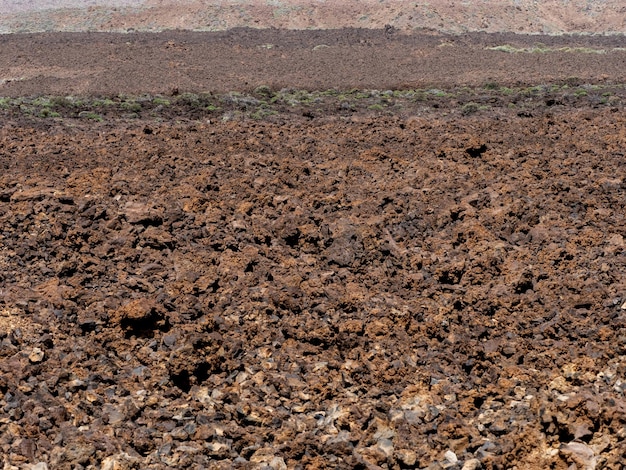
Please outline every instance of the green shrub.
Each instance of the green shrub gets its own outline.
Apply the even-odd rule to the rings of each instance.
[[[468,102],[462,106],[461,111],[462,115],[466,116],[469,115],[473,114],[480,110],[480,106],[476,103],[472,102]]]
[[[261,85],[254,89],[254,94],[263,97],[267,98],[271,98],[274,94],[270,88],[270,87],[265,85]]]
[[[99,114],[89,111],[83,111],[78,114],[79,118],[87,119],[96,121],[100,122],[104,120],[103,119]]]
[[[45,107],[40,111],[39,116],[43,118],[57,118],[62,116],[57,112],[52,111],[49,107]]]
[[[141,104],[134,101],[125,101],[121,103],[120,104],[120,108],[126,111],[129,111],[135,113],[136,113],[142,110]]]
[[[152,103],[155,105],[159,106],[166,106],[164,107],[170,106],[171,102],[167,99],[162,97],[155,97],[152,99]]]

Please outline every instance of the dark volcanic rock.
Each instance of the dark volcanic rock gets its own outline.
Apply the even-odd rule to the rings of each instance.
[[[533,117],[518,117],[516,108],[466,115],[430,110],[427,115],[382,115],[377,111],[312,118],[282,114],[267,120],[171,123],[120,121],[92,125],[60,122],[41,131],[42,121],[21,121],[0,130],[0,429],[0,445],[6,468],[262,468],[556,468],[620,467],[624,453],[626,297],[623,150],[626,140],[624,114],[607,108],[581,110],[540,104]]]

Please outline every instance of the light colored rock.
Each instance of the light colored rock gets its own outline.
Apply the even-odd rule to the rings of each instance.
[[[382,439],[393,439],[395,436],[395,431],[381,420],[378,420],[377,429],[373,436],[373,438],[379,441]]]
[[[270,464],[275,457],[273,448],[261,448],[254,452],[254,453],[249,459],[251,463],[262,464],[262,463],[266,464]]]
[[[224,453],[230,451],[230,445],[226,444],[227,443],[216,442],[213,442],[205,444],[205,447],[209,450],[210,454],[211,455],[215,455]]]
[[[597,463],[597,458],[593,449],[582,442],[570,442],[570,443],[562,445],[559,450],[563,454],[575,463],[578,469],[585,470],[595,470]]]
[[[449,450],[445,452],[444,457],[446,460],[453,464],[454,464],[458,463],[458,459],[456,455],[452,450]]]
[[[125,206],[123,213],[127,221],[131,224],[159,224],[162,220],[162,214],[160,210],[155,209],[148,205],[136,202],[128,202]]]
[[[118,424],[122,422],[126,419],[126,416],[121,407],[122,406],[107,403],[103,406],[102,410],[103,414],[107,418],[107,422],[112,425]]]
[[[29,190],[18,191],[14,193],[10,196],[10,201],[13,202],[34,201],[43,199],[54,195],[54,188],[34,188]]]
[[[417,455],[414,451],[407,449],[401,449],[396,452],[396,458],[403,464],[410,467],[414,466],[417,460]]]
[[[389,457],[393,454],[394,448],[392,441],[389,439],[380,439],[378,442],[378,446],[381,451],[388,457]]]
[[[274,457],[270,462],[270,467],[275,470],[287,470],[287,466],[283,458],[281,457]]]
[[[111,456],[104,459],[101,464],[101,470],[126,470],[128,467],[122,464],[119,458],[115,456]]]
[[[477,470],[481,468],[481,464],[479,460],[474,458],[474,459],[467,460],[464,464],[462,468],[462,470]]]
[[[440,463],[441,466],[445,469],[451,468],[456,466],[458,463],[458,459],[456,455],[452,450],[449,450],[444,453],[444,458]]]
[[[34,464],[29,467],[29,470],[48,470],[48,465],[44,462],[39,462],[36,464]]]
[[[42,362],[45,356],[44,352],[39,348],[35,347],[31,352],[28,357],[30,362],[35,363],[37,363]]]

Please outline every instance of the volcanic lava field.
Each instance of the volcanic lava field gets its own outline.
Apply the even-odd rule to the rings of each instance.
[[[0,83],[0,443],[4,469],[424,469],[621,469],[626,459],[626,264],[624,38],[423,35],[420,40],[392,32],[245,32],[233,33],[166,33],[150,35],[95,35],[87,42],[84,63],[76,63],[72,47],[59,48],[56,60],[46,35],[5,36],[0,62],[13,69]],[[240,48],[239,60],[201,60],[204,47]],[[158,75],[155,71],[174,50],[187,59]],[[34,47],[36,59],[28,66],[20,52]],[[65,45],[80,36],[50,35]],[[202,79],[221,73],[213,88]],[[368,53],[383,63],[358,61]]]

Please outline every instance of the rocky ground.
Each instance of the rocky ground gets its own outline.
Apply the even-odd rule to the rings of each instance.
[[[604,67],[607,53],[484,51],[522,59],[493,81],[425,88],[308,90],[267,86],[241,92],[185,93],[172,81],[162,83],[168,94],[52,96],[20,93],[9,84],[0,106],[0,443],[4,469],[330,468],[529,469],[620,469],[626,458],[625,342],[626,325],[624,148],[626,144],[625,92],[619,67]],[[543,54],[555,54],[542,82],[529,87],[524,68]],[[51,83],[44,72],[27,84],[33,89]],[[578,77],[562,72],[578,63]]]
[[[474,33],[465,35],[452,35],[423,31],[408,35],[392,28],[371,30],[353,28],[327,31],[302,31],[239,29],[216,33],[182,32],[115,34],[93,33],[56,33],[13,35],[0,35],[0,96],[78,95],[103,96],[208,92],[252,91],[259,86],[268,86],[275,90],[288,88],[310,90],[388,89],[478,87],[488,84],[511,87],[561,83],[588,84],[625,83],[626,41],[625,36],[552,36]]]

